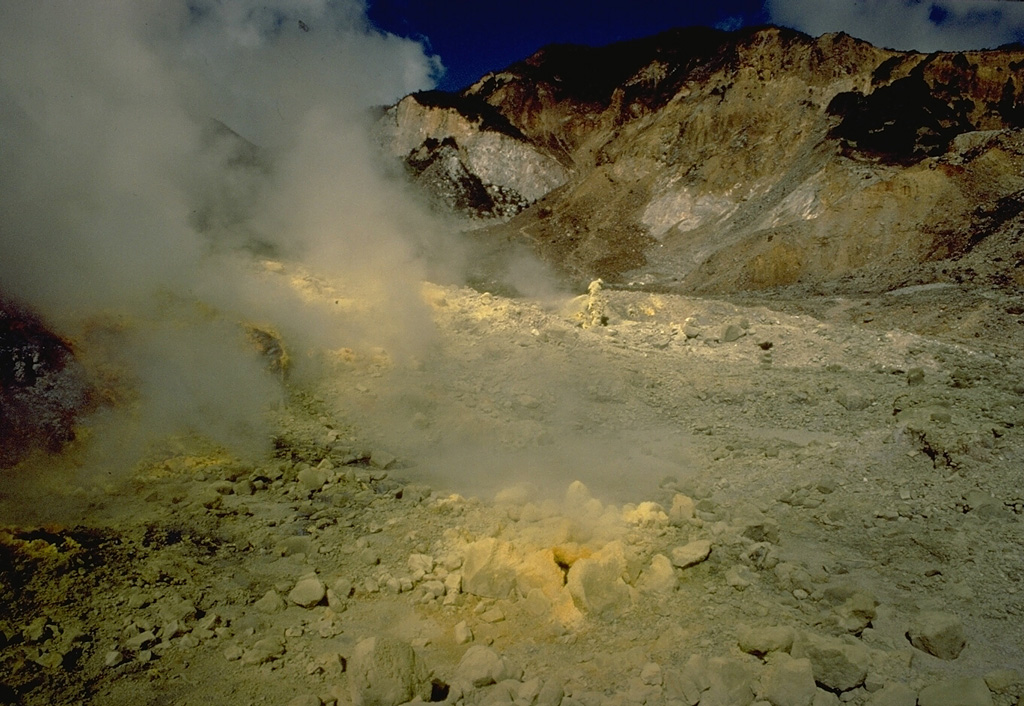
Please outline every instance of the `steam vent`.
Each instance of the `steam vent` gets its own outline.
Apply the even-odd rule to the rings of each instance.
[[[126,3],[115,13],[57,1],[0,8],[0,62],[0,704],[383,706],[429,702],[476,706],[1022,706],[1024,690],[1024,47],[928,53],[884,49],[842,33],[814,37],[771,25],[730,32],[689,27],[601,47],[552,44],[455,92],[427,89],[433,66],[420,43],[370,29],[361,9],[246,10],[205,2],[161,14]]]

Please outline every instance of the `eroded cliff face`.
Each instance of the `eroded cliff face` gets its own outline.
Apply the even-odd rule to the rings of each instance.
[[[385,149],[395,157],[403,158],[414,180],[425,189],[440,206],[478,218],[500,218],[512,216],[568,180],[568,171],[554,158],[537,148],[488,104],[471,100],[446,100],[442,94],[418,94],[407,97],[388,110],[378,123],[378,134]]]
[[[996,281],[1023,281],[1012,264],[1024,258],[1012,224],[1022,211],[1024,50],[925,54],[880,49],[841,33],[815,38],[772,27],[731,33],[700,29],[677,30],[646,39],[599,48],[554,45],[443,100],[406,98],[384,116],[385,142],[436,194],[476,179],[486,192],[514,191],[501,207],[467,208],[454,197],[441,202],[489,220],[495,236],[523,237],[572,276],[706,292],[843,281],[876,288],[981,273]],[[445,171],[434,167],[441,158],[448,159]]]

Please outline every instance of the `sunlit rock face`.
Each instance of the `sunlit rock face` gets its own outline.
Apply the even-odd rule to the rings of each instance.
[[[74,423],[78,414],[89,402],[91,392],[68,344],[50,330],[30,312],[10,302],[0,299],[0,467],[7,467],[15,463],[34,448],[56,451],[74,437]]]
[[[1020,216],[1024,166],[1024,82],[1018,74],[1024,59],[1021,49],[929,54],[884,50],[841,33],[814,38],[789,30],[771,27],[728,33],[694,27],[601,48],[553,45],[452,95],[436,92],[407,97],[388,110],[379,125],[383,143],[439,204],[490,224],[495,236],[524,238],[548,259],[583,282],[599,276],[612,283],[632,282],[701,293],[844,281],[880,289],[931,278],[942,269],[950,277],[1018,277],[995,263],[1013,260],[1012,223]]]
[[[557,160],[537,148],[490,106],[482,101],[436,93],[410,95],[388,111],[378,125],[380,137],[386,148],[392,155],[403,159],[414,179],[443,207],[478,218],[509,218],[566,181],[568,172]]]

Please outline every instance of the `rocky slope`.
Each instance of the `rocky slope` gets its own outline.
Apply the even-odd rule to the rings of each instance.
[[[691,292],[719,293],[800,284],[855,287],[877,291],[904,285],[975,277],[1004,287],[1019,284],[1022,253],[1017,230],[1022,184],[1021,100],[1024,93],[1024,52],[1018,50],[925,54],[884,50],[842,34],[813,38],[785,29],[765,28],[731,33],[692,28],[607,47],[552,46],[453,95],[412,95],[387,112],[381,123],[384,142],[443,203],[479,218],[505,221],[491,229],[493,238],[524,238],[564,270],[585,282],[595,277]],[[480,188],[516,193],[504,201],[469,195]],[[530,182],[521,189],[498,171],[498,164]]]

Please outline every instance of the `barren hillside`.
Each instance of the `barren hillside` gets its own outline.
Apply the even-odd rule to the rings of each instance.
[[[964,283],[1013,295],[1021,283],[1021,110],[1024,52],[1011,50],[930,55],[882,50],[843,34],[812,38],[784,29],[766,28],[729,34],[701,29],[677,30],[645,40],[606,47],[552,46],[453,95],[412,95],[381,118],[381,137],[392,154],[405,158],[414,177],[445,206],[474,216],[484,239],[524,240],[581,283],[600,276],[611,284],[690,293],[721,294],[795,286],[808,293],[879,293],[908,285]],[[476,147],[487,137],[506,146],[503,151]],[[519,184],[526,174],[534,175],[529,189]],[[503,194],[502,209],[488,194]],[[495,173],[496,162],[515,177]]]

